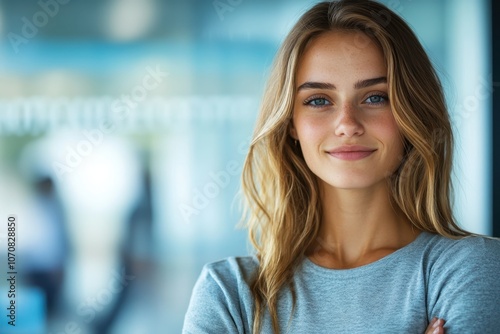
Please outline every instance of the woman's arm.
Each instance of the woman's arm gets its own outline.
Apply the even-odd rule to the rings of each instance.
[[[232,316],[230,297],[217,282],[217,278],[214,278],[210,270],[205,267],[194,287],[188,309],[184,319],[183,334],[208,334],[231,333],[240,333]]]
[[[500,241],[479,237],[469,237],[453,244],[452,246],[444,250],[432,268],[429,279],[428,300],[428,310],[430,314],[446,320],[445,329],[448,334],[463,333],[499,333],[500,327]]]
[[[247,281],[256,268],[256,264],[252,258],[248,257],[230,258],[205,265],[198,280],[194,286],[189,306],[184,320],[183,333],[189,334],[251,333],[253,304],[251,302],[251,296]]]

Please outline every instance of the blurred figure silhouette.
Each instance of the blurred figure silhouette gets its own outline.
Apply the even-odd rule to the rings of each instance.
[[[30,222],[31,233],[27,243],[24,248],[27,253],[23,260],[23,276],[26,284],[40,288],[45,293],[46,301],[46,311],[49,318],[54,317],[57,313],[58,302],[61,294],[62,286],[64,279],[64,269],[66,257],[68,250],[68,243],[65,225],[65,215],[53,181],[49,176],[39,176],[32,182],[34,193],[34,206],[33,210],[36,217],[36,221]]]
[[[47,307],[47,313],[49,317],[54,315],[58,298],[61,292],[62,283],[64,279],[64,266],[65,256],[68,250],[68,243],[65,225],[65,217],[64,212],[53,182],[50,177],[42,177],[33,185],[42,211],[46,214],[47,222],[52,225],[50,229],[53,234],[54,243],[46,246],[54,249],[52,256],[54,263],[45,268],[35,269],[26,277],[28,283],[39,287],[43,289],[46,295]]]
[[[151,176],[147,167],[142,170],[142,179],[141,196],[136,206],[131,212],[130,216],[127,223],[127,230],[121,250],[121,259],[126,273],[130,273],[134,276],[140,275],[141,279],[139,288],[136,283],[134,287],[140,289],[150,286],[154,267],[152,260],[152,207]],[[128,288],[122,290],[116,297],[116,301],[108,313],[97,321],[93,332],[101,334],[107,334],[112,332],[112,328],[123,311],[125,307],[129,306],[131,301],[130,297],[134,289]],[[137,293],[144,297],[145,291],[141,291]]]

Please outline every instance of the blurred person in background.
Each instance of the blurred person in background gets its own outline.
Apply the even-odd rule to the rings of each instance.
[[[63,203],[53,175],[47,167],[47,153],[43,140],[33,142],[23,148],[18,163],[18,167],[27,182],[27,187],[34,191],[22,201],[29,203],[30,210],[24,213],[24,217],[29,223],[29,228],[23,236],[20,247],[24,260],[20,263],[23,267],[23,276],[28,286],[40,288],[43,292],[46,303],[45,311],[47,318],[51,320],[61,314],[62,290],[65,277],[65,268],[70,248],[70,242],[68,238],[67,223],[67,217]]]
[[[61,287],[64,280],[64,265],[68,248],[68,242],[65,223],[65,216],[63,208],[53,181],[50,176],[41,176],[32,183],[35,193],[36,226],[30,225],[37,231],[33,234],[39,240],[31,244],[33,248],[28,259],[29,264],[25,271],[26,284],[41,288],[45,294],[46,298],[46,311],[49,318],[53,317],[57,311],[58,302],[60,302]],[[39,247],[39,243],[43,243],[43,247]]]
[[[104,334],[112,332],[117,320],[130,303],[129,294],[137,292],[133,283],[136,273],[141,273],[143,284],[140,293],[144,295],[151,284],[151,227],[152,223],[151,182],[148,168],[144,166],[145,158],[118,139],[113,141],[110,137],[72,173],[62,176],[55,173],[51,168],[53,161],[60,161],[55,148],[60,141],[71,143],[76,140],[65,132],[44,137],[27,145],[21,155],[19,166],[34,188],[33,204],[30,213],[30,230],[23,239],[23,251],[27,260],[23,261],[23,275],[28,285],[38,287],[45,293],[48,330],[58,332],[69,323],[73,323],[79,331]],[[67,218],[69,211],[72,217],[79,217],[76,221]],[[96,266],[102,270],[92,271],[92,265]],[[85,195],[94,191],[94,197]],[[98,219],[99,214],[107,219]],[[110,267],[116,269],[110,273]]]

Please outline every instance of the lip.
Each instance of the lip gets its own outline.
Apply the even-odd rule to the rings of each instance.
[[[350,161],[359,160],[367,157],[377,150],[369,147],[356,145],[350,145],[348,146],[341,146],[326,152],[330,155],[338,159]]]

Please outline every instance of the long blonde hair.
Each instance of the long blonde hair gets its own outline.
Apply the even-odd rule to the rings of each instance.
[[[259,268],[251,287],[255,303],[254,314],[254,333],[260,332],[264,312],[269,311],[274,333],[280,333],[277,311],[278,296],[283,287],[288,286],[291,290],[295,306],[292,279],[294,270],[303,259],[306,251],[313,243],[317,237],[322,215],[317,179],[307,166],[300,150],[289,135],[294,103],[297,65],[308,42],[319,34],[337,29],[361,31],[379,45],[386,60],[390,102],[395,119],[404,138],[405,154],[398,169],[389,179],[393,204],[397,206],[417,229],[455,238],[470,234],[458,226],[453,217],[450,201],[453,136],[440,81],[429,59],[414,33],[402,19],[384,5],[370,0],[343,0],[316,4],[302,16],[289,33],[278,51],[265,92],[253,137],[243,169],[242,186],[245,199],[245,220],[249,230],[249,235],[259,261]]]

